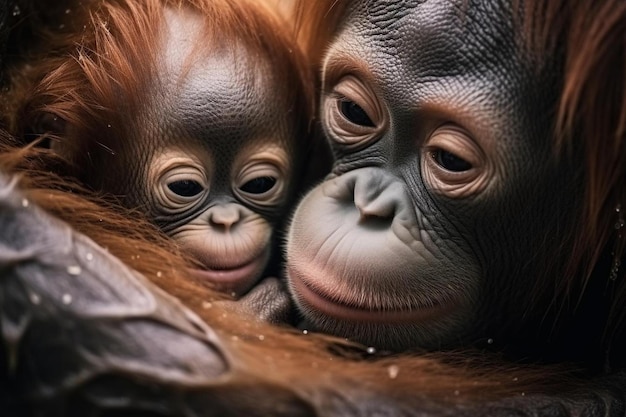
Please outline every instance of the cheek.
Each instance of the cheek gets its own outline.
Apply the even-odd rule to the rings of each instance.
[[[510,289],[519,288],[526,282],[533,281],[527,278],[544,272],[543,268],[554,261],[552,251],[547,249],[557,246],[567,247],[569,242],[558,242],[558,237],[564,235],[565,230],[576,230],[574,213],[579,211],[580,196],[584,192],[581,179],[574,173],[580,170],[575,167],[558,167],[542,158],[536,156],[526,159],[526,169],[511,170],[506,182],[499,192],[491,195],[474,208],[473,234],[475,241],[473,247],[478,248],[482,251],[481,256],[488,268],[505,272],[489,277],[491,281],[516,282]]]

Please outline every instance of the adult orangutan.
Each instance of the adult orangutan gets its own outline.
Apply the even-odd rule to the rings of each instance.
[[[8,359],[0,375],[4,403],[14,408],[61,414],[142,413],[146,415],[493,415],[623,415],[625,411],[624,338],[624,274],[622,268],[622,203],[624,194],[626,104],[624,97],[626,6],[615,1],[545,2],[530,1],[486,5],[478,2],[396,1],[317,2],[301,5],[312,59],[331,42],[324,63],[323,125],[338,157],[332,175],[305,197],[295,213],[290,234],[287,269],[293,292],[309,321],[319,328],[392,349],[428,349],[433,353],[361,359],[336,346],[338,342],[264,326],[207,306],[214,295],[186,280],[184,263],[157,237],[117,211],[86,198],[66,180],[49,176],[50,155],[23,149],[3,154],[4,171],[21,172],[22,195],[16,189],[19,180],[3,178],[0,188],[2,239],[2,356]],[[202,314],[203,323],[115,259],[112,253]],[[110,254],[34,206],[36,202],[109,248]],[[37,353],[45,349],[64,361],[60,365]],[[342,238],[353,242],[353,253],[342,246]],[[167,264],[167,281],[156,272]],[[132,288],[121,297],[114,288]]]
[[[624,5],[620,2],[583,2],[574,7],[562,2],[531,1],[507,3],[412,1],[329,2],[329,11],[317,4],[307,15],[321,13],[312,25],[331,40],[321,60],[323,76],[321,122],[337,157],[331,176],[307,195],[295,212],[288,237],[287,266],[291,290],[311,328],[392,349],[420,348],[435,349],[479,344],[509,352],[516,357],[582,361],[599,367],[624,365],[624,271],[621,267],[624,243],[622,207],[626,207],[624,173],[626,115],[622,108],[624,97]],[[320,40],[312,35],[310,55],[319,56]],[[329,14],[338,20],[328,23]]]

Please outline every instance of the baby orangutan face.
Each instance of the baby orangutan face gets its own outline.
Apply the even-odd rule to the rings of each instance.
[[[190,34],[199,33],[202,21],[193,15],[178,11],[166,13],[168,32],[160,61],[159,77],[160,93],[141,120],[140,132],[147,132],[148,136],[139,141],[136,154],[150,156],[134,168],[140,181],[137,205],[145,205],[156,224],[182,245],[199,263],[196,276],[214,283],[225,290],[240,294],[247,292],[261,276],[270,258],[275,224],[286,212],[292,185],[293,162],[295,158],[295,122],[288,119],[288,102],[283,97],[285,87],[278,84],[267,63],[252,55],[244,46],[223,42],[208,52],[199,52]]]
[[[190,148],[169,148],[154,156],[148,165],[147,182],[147,203],[151,208],[157,223],[197,259],[200,264],[195,276],[217,284],[221,288],[240,294],[245,292],[259,279],[267,264],[271,254],[275,214],[284,212],[288,196],[290,159],[286,149],[267,140],[251,143],[232,155],[220,146],[228,148],[227,135],[221,142],[218,138],[214,143],[215,153],[207,146],[199,146],[194,150]],[[225,155],[233,156],[228,158],[219,157]]]

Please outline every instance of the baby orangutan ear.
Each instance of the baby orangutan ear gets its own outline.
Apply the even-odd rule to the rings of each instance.
[[[35,117],[33,122],[26,133],[27,136],[35,136],[40,142],[41,146],[51,149],[61,156],[69,156],[69,150],[67,140],[61,138],[67,138],[68,134],[68,124],[66,120],[52,113],[44,112]]]

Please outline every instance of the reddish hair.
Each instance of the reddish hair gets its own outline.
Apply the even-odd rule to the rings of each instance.
[[[615,274],[603,276],[598,279],[615,280],[616,291],[612,306],[612,321],[605,331],[610,335],[620,331],[626,319],[626,265],[620,267],[626,245],[626,232],[618,233],[615,226],[619,219],[616,209],[626,210],[626,38],[626,3],[620,0],[584,0],[573,2],[565,0],[521,0],[512,2],[512,9],[518,20],[519,40],[541,66],[555,57],[565,57],[558,69],[562,72],[562,87],[557,107],[553,135],[553,147],[558,157],[565,158],[569,155],[564,148],[582,144],[585,168],[583,176],[585,188],[580,212],[575,213],[577,229],[566,232],[562,246],[556,249],[559,255],[551,257],[557,265],[546,265],[547,277],[536,277],[536,299],[551,293],[554,299],[566,303],[573,299],[575,303],[582,294],[601,255],[609,251],[614,260]],[[300,27],[299,40],[304,50],[319,67],[327,47],[338,30],[345,13],[353,1],[319,0],[315,2],[299,1],[296,14]]]
[[[626,233],[621,231],[619,210],[626,210],[626,36],[626,3],[619,0],[583,0],[574,2],[539,0],[527,0],[524,4],[524,36],[530,49],[538,56],[547,58],[555,54],[564,55],[562,87],[555,118],[554,137],[554,149],[565,157],[564,148],[582,145],[583,153],[585,191],[582,197],[583,205],[577,223],[579,227],[572,236],[571,249],[563,276],[562,291],[569,291],[573,284],[585,288],[594,268],[603,253],[609,252],[613,263],[611,273],[596,278],[615,281],[616,291],[611,310],[612,321],[606,330],[609,335],[621,330],[626,318],[626,266],[619,267],[624,259]]]
[[[268,326],[218,307],[205,308],[221,295],[188,279],[185,273],[187,262],[183,255],[174,251],[157,229],[138,221],[139,214],[114,205],[64,178],[50,174],[50,167],[60,165],[63,173],[65,164],[43,149],[7,147],[0,155],[0,166],[3,170],[20,174],[22,187],[34,201],[106,247],[127,264],[187,303],[218,331],[236,362],[234,381],[269,381],[296,392],[321,412],[334,401],[359,411],[371,392],[377,398],[398,399],[406,403],[418,405],[431,396],[450,401],[484,400],[521,393],[550,393],[550,388],[563,390],[567,388],[559,371],[552,368],[493,364],[462,352],[416,356],[402,355],[375,360],[361,360],[365,353],[336,339],[319,335],[302,335],[293,330]],[[33,91],[20,87],[27,83],[15,74],[14,99],[21,96],[29,103],[13,116],[12,126],[18,134],[25,121],[42,111],[49,111],[86,126],[79,137],[88,140],[89,119],[104,123],[107,112],[116,109],[113,102],[105,100],[112,93],[100,89],[129,84],[140,93],[145,80],[119,70],[146,59],[146,34],[157,30],[146,13],[156,2],[97,2],[102,8],[90,9],[93,31],[58,37],[61,54],[45,60],[30,77],[46,77],[38,90]],[[600,118],[598,107],[588,108],[585,99],[591,90],[611,101],[605,104],[610,123],[601,127],[612,146],[618,146],[616,172],[604,180],[602,205],[610,208],[612,196],[623,197],[623,151],[624,110],[623,82],[620,97],[616,98],[595,84],[610,81],[594,80],[595,64],[612,75],[614,70],[626,75],[623,59],[616,68],[607,68],[598,47],[591,52],[592,68],[575,69],[582,64],[566,64],[564,86],[555,133],[555,147],[579,139],[587,146],[606,146],[593,143]],[[550,2],[543,0],[525,2],[530,18],[526,19],[528,33],[543,34],[528,43],[545,57],[548,50],[576,35],[570,30],[578,19],[588,18],[593,22],[601,16],[600,7],[569,5],[567,15],[540,13]],[[329,0],[305,0],[297,10],[302,26],[300,41],[316,66],[320,62],[324,49],[336,31],[349,1]],[[575,231],[581,253],[596,252],[582,263],[572,255],[572,270],[583,276],[601,249],[611,245],[614,208],[607,214],[601,210],[594,218],[592,209],[586,209],[580,218],[590,220],[591,231],[603,231],[589,238],[582,229]],[[122,32],[124,36],[112,35],[125,18],[112,10],[133,14],[142,33]],[[601,147],[587,154],[589,170],[605,170]],[[594,45],[585,43],[586,48],[568,46],[566,63],[587,59],[582,52]],[[590,208],[597,197],[591,173],[587,173],[588,192],[584,198]],[[626,296],[622,279],[619,283],[621,291],[615,302],[615,311],[622,311]],[[103,82],[91,92],[82,92],[83,86]],[[64,88],[46,90],[47,79]],[[623,24],[624,12],[611,1],[621,16],[617,21]],[[612,53],[618,39],[610,38]],[[274,29],[264,29],[263,33],[274,36]],[[217,2],[228,9],[232,1]],[[110,79],[108,70],[122,77]],[[557,38],[550,28],[560,27]],[[310,110],[311,100],[307,99],[303,106]],[[338,350],[346,354],[342,356],[330,353]]]
[[[9,130],[19,138],[29,133],[28,129],[47,114],[66,122],[72,128],[71,135],[81,139],[65,143],[76,166],[84,168],[89,166],[94,157],[92,150],[100,147],[106,153],[123,153],[124,145],[118,138],[134,138],[135,116],[140,113],[141,107],[159,87],[154,84],[158,78],[157,63],[165,8],[188,9],[197,12],[205,21],[193,54],[206,54],[220,45],[230,48],[240,44],[273,68],[274,83],[291,86],[285,89],[285,99],[291,111],[289,118],[296,128],[295,136],[299,139],[311,138],[312,124],[316,108],[315,81],[295,41],[292,29],[280,21],[277,15],[255,0],[152,0],[139,2],[120,0],[82,2],[84,6],[74,8],[63,33],[49,36],[49,40],[43,43],[54,53],[48,52],[12,69],[9,75],[14,88],[5,99],[10,110]],[[306,149],[318,146],[311,141],[301,147]],[[36,60],[39,65],[32,65],[32,60]]]

